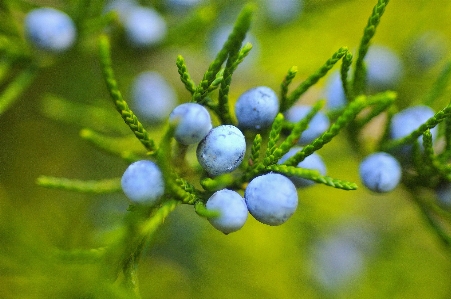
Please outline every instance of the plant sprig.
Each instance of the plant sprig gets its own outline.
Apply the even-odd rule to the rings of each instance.
[[[348,53],[348,49],[345,47],[343,47],[333,54],[331,58],[327,60],[325,64],[321,67],[313,74],[305,80],[288,96],[286,98],[282,97],[282,101],[280,105],[280,111],[283,112],[287,111],[300,97],[303,94],[312,86],[318,82],[321,78],[325,76],[330,69],[341,59]]]
[[[244,7],[240,13],[236,21],[232,31],[222,48],[218,53],[201,80],[196,89],[193,95],[192,101],[198,103],[202,104],[204,101],[210,86],[215,79],[217,74],[228,57],[233,56],[231,53],[237,53],[250,27],[252,14],[254,10],[254,6],[249,4]]]
[[[83,193],[104,194],[108,193],[112,193],[121,191],[120,178],[116,178],[99,180],[90,180],[86,181],[46,176],[41,176],[37,179],[36,183],[40,186],[53,189],[59,189],[67,191],[73,191]]]
[[[366,70],[364,60],[369,48],[371,40],[374,36],[376,32],[376,29],[380,22],[382,16],[390,0],[378,0],[377,4],[374,7],[372,13],[369,18],[362,37],[358,51],[358,54],[355,67],[353,79],[353,93],[355,96],[359,95],[364,91],[366,78]]]
[[[149,136],[143,125],[129,107],[125,100],[123,98],[116,81],[112,66],[111,55],[111,48],[109,38],[105,35],[101,35],[99,42],[99,48],[100,60],[102,68],[102,73],[107,86],[108,90],[117,110],[121,115],[124,121],[148,151],[153,152],[157,149],[154,141]]]
[[[359,96],[352,102],[347,106],[343,112],[338,118],[335,123],[333,123],[329,129],[309,144],[305,146],[302,150],[298,152],[293,156],[286,160],[283,164],[287,165],[292,166],[296,165],[305,159],[305,158],[321,148],[326,144],[332,140],[345,126],[352,122],[358,113],[368,105],[366,96]]]

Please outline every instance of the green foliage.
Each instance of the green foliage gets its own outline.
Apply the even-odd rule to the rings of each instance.
[[[42,114],[49,118],[81,127],[80,138],[101,151],[128,163],[143,159],[153,159],[162,171],[165,183],[165,193],[156,205],[131,205],[127,211],[123,211],[123,221],[93,246],[87,249],[74,249],[71,244],[52,251],[47,258],[54,264],[80,265],[88,268],[93,281],[85,284],[97,286],[84,298],[141,298],[138,275],[140,265],[150,242],[155,242],[156,232],[174,210],[181,205],[191,206],[196,214],[207,219],[220,216],[218,212],[208,210],[205,205],[208,199],[214,192],[226,188],[243,193],[250,180],[259,175],[271,172],[307,179],[323,185],[312,189],[326,189],[357,190],[358,184],[344,179],[338,179],[296,166],[310,155],[324,148],[343,132],[357,157],[367,154],[368,149],[395,152],[406,144],[413,147],[413,164],[403,165],[403,191],[410,196],[414,205],[448,252],[451,248],[451,212],[431,199],[436,187],[451,180],[451,104],[447,105],[407,136],[398,140],[389,139],[389,126],[391,118],[399,109],[398,92],[389,90],[371,94],[366,93],[366,68],[364,60],[389,0],[378,0],[364,30],[355,59],[347,47],[341,47],[322,65],[304,79],[295,88],[290,89],[296,77],[301,75],[301,67],[292,66],[280,82],[280,110],[269,129],[256,132],[245,132],[248,145],[245,162],[235,171],[212,178],[190,160],[191,148],[176,144],[173,138],[176,122],[146,127],[131,110],[120,87],[122,79],[120,71],[116,74],[112,54],[122,51],[113,45],[117,38],[111,29],[120,23],[117,12],[102,14],[103,2],[88,1],[69,1],[68,10],[80,31],[78,47],[82,49],[98,42],[98,58],[104,83],[116,109],[134,135],[128,136],[106,107],[90,102],[77,102],[52,94],[46,94],[40,100]],[[199,81],[193,79],[182,55],[176,57],[176,66],[182,86],[188,91],[190,101],[204,105],[214,113],[219,124],[236,124],[231,107],[235,100],[229,88],[241,78],[235,72],[254,46],[243,42],[250,28],[256,5],[248,3],[241,11],[227,40]],[[12,8],[25,12],[35,5],[25,2],[14,4],[0,3],[0,116],[19,100],[48,67],[57,62],[60,58],[34,51],[24,40],[12,14]],[[281,157],[294,147],[314,116],[325,106],[326,100],[316,100],[307,116],[296,123],[288,123],[282,114],[295,105],[313,87],[320,85],[322,80],[341,59],[340,74],[343,88],[348,104],[343,109],[331,112],[332,125],[324,133],[282,164],[277,164]],[[36,181],[37,185],[51,189],[106,196],[121,191],[120,179],[106,174],[107,179],[83,180],[40,175]],[[201,39],[198,29],[191,29],[192,24],[210,24],[220,10],[221,4],[206,4],[193,12],[170,32],[174,40],[183,41],[191,39],[198,43]],[[440,105],[440,100],[447,92],[451,71],[451,63],[447,62],[432,87],[421,99],[427,105]],[[381,133],[372,146],[367,146],[360,138],[379,116],[386,117],[377,129]],[[442,123],[443,146],[437,145],[429,131]],[[316,225],[302,223],[306,239],[312,238]],[[341,167],[352,169],[352,162],[344,161]],[[148,50],[153,55],[164,55],[157,49]],[[343,171],[340,175],[355,180],[354,176]],[[417,143],[419,136],[423,141],[423,150]],[[208,240],[202,245],[207,246],[215,243]],[[251,71],[251,76],[256,76],[258,71]],[[323,210],[311,212],[321,214]]]

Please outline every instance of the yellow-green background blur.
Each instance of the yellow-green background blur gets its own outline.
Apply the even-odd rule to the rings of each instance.
[[[387,195],[375,195],[361,187],[356,191],[343,191],[320,185],[299,190],[299,207],[293,217],[284,225],[272,227],[261,224],[250,216],[241,231],[225,236],[195,214],[192,206],[181,206],[169,216],[154,238],[140,263],[139,274],[142,298],[451,298],[451,257],[430,228],[407,192],[402,187]],[[81,295],[96,287],[95,271],[86,266],[67,264],[53,264],[50,256],[55,249],[85,249],[102,245],[103,235],[120,223],[129,202],[123,194],[92,196],[36,187],[35,180],[40,174],[86,180],[119,177],[127,166],[125,162],[101,152],[79,138],[79,130],[88,123],[76,123],[53,119],[43,112],[43,95],[51,93],[75,103],[83,103],[111,109],[111,114],[122,126],[122,121],[112,105],[103,82],[96,52],[96,40],[93,36],[66,55],[61,55],[55,64],[43,70],[29,89],[7,112],[0,116],[0,298],[86,298]],[[376,0],[306,0],[302,13],[297,20],[283,26],[273,27],[266,21],[263,8],[257,11],[251,31],[258,41],[258,58],[250,68],[239,70],[231,84],[231,100],[247,89],[259,85],[266,85],[278,91],[280,83],[289,68],[295,64],[299,71],[294,83],[298,84],[317,69],[342,45],[355,50]],[[222,10],[203,8],[204,19],[212,22],[204,28],[192,28],[197,35],[147,51],[134,51],[116,43],[113,47],[113,63],[120,86],[127,97],[130,81],[141,71],[154,70],[164,75],[177,90],[179,101],[189,101],[189,94],[179,81],[175,61],[178,54],[183,54],[193,78],[197,83],[211,60],[207,47],[209,35],[220,15],[227,13],[226,19],[232,20],[244,2],[234,1],[236,9]],[[451,2],[444,0],[391,0],[374,39],[374,43],[389,46],[407,63],[408,47],[414,38],[424,32],[435,30],[442,32],[451,45]],[[324,158],[330,176],[359,183],[358,164],[363,157],[353,153],[343,134],[319,151]],[[419,102],[450,55],[446,54],[437,66],[425,73],[408,73],[398,90],[400,107]],[[323,256],[331,258],[329,263],[321,264],[321,244],[340,244]],[[305,101],[317,100],[324,78],[305,97]],[[148,129],[158,140],[160,127]],[[42,4],[64,7],[63,3],[46,1]],[[174,27],[179,16],[168,16]],[[434,109],[439,110],[446,102],[435,103]],[[24,17],[18,12],[18,21]]]

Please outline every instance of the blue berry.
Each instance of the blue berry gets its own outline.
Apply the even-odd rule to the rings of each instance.
[[[269,173],[255,178],[248,184],[245,190],[245,199],[249,212],[254,218],[262,223],[273,226],[280,225],[288,220],[296,210],[298,203],[298,196],[296,188],[290,179],[280,174],[274,173]]]
[[[264,0],[264,7],[266,11],[268,19],[275,25],[281,25],[292,21],[296,19],[300,15],[303,8],[303,0]]]
[[[165,20],[158,12],[151,8],[137,6],[129,9],[124,21],[124,28],[127,37],[132,46],[139,48],[153,46],[161,43],[166,36],[167,32],[167,25]]]
[[[324,91],[324,96],[327,101],[327,109],[331,110],[343,108],[347,104],[347,100],[344,91],[341,79],[341,75],[338,71],[335,72],[327,79],[326,84]]]
[[[365,186],[372,191],[380,193],[392,191],[398,185],[401,179],[402,172],[400,163],[392,156],[383,152],[377,152],[365,158],[361,163],[359,169],[360,178]]]
[[[177,96],[174,90],[164,78],[159,74],[155,72],[143,72],[136,77],[132,83],[131,94],[132,101],[130,103],[134,112],[146,122],[151,123],[158,123],[166,120],[170,113],[177,103]]]
[[[446,209],[451,209],[451,183],[449,182],[448,182],[440,184],[435,191],[437,199],[439,205]]]
[[[332,236],[334,237],[317,241],[313,249],[314,277],[322,287],[330,291],[335,291],[352,282],[361,274],[364,269],[365,263],[364,249],[358,246],[350,240],[347,239],[340,236]]]
[[[211,120],[210,115],[206,108],[199,104],[195,103],[185,103],[176,107],[171,113],[169,118],[171,122],[178,121],[177,124],[174,137],[180,143],[186,145],[197,143],[201,141],[208,133],[212,128]]]
[[[154,162],[146,160],[142,160],[130,164],[124,173],[121,180],[121,184],[124,194],[133,202],[137,203],[154,204],[164,193],[164,181],[163,176],[158,166]]]
[[[401,111],[393,116],[391,120],[390,129],[391,139],[397,139],[402,138],[409,135],[421,125],[426,122],[429,118],[433,117],[435,113],[430,107],[422,105],[416,105],[418,106],[413,106]],[[430,130],[434,140],[437,136],[437,126]],[[421,136],[417,139],[422,145],[422,138]]]
[[[382,46],[371,46],[365,58],[367,69],[367,83],[370,88],[377,91],[395,87],[402,77],[403,71],[403,65],[398,55],[392,49]]]
[[[446,36],[442,33],[438,31],[429,31],[423,33],[415,38],[415,39],[408,49],[408,59],[412,66],[413,66],[418,70],[422,72],[427,70],[435,66],[441,60],[445,57],[448,51],[448,42]]]
[[[235,105],[235,111],[239,127],[245,129],[254,129],[258,130],[266,128],[271,125],[279,110],[279,104],[276,93],[271,88],[263,86],[261,86],[249,90],[243,93],[238,99]]]
[[[247,219],[248,213],[247,207],[245,202],[241,195],[234,191],[226,189],[224,189],[214,193],[208,200],[205,207],[209,210],[215,210],[220,213],[220,217],[210,218],[209,221],[214,227],[225,234],[228,234],[236,231],[243,227]]]
[[[51,8],[39,8],[33,10],[26,15],[25,20],[25,32],[30,41],[37,47],[43,50],[57,52],[61,52],[69,49],[74,44],[76,37],[76,28],[74,23],[68,15],[58,10]]]
[[[318,154],[314,153],[305,158],[304,160],[297,164],[297,168],[298,167],[306,169],[315,170],[319,171],[321,175],[326,175],[326,167],[321,157]],[[302,187],[306,187],[316,184],[313,181],[306,179],[298,177],[288,177],[294,184],[298,188]],[[279,160],[278,164],[282,164],[291,157],[295,155],[299,151],[303,148],[300,147],[293,147]]]
[[[225,173],[231,172],[239,166],[243,160],[246,149],[245,137],[239,129],[231,125],[222,125],[212,129],[202,141],[198,144],[197,151],[197,158],[200,164],[210,175],[215,176]]]
[[[330,122],[327,116],[323,112],[318,112],[312,119],[309,124],[308,128],[302,133],[300,138],[297,142],[301,145],[305,145],[308,144],[318,137],[322,135],[330,126]],[[305,118],[312,108],[311,106],[301,105],[291,107],[285,114],[285,117],[287,121],[294,123],[298,122],[304,118]]]

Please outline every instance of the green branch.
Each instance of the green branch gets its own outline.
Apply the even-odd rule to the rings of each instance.
[[[36,183],[40,186],[53,189],[59,189],[67,191],[73,191],[83,193],[104,194],[108,193],[112,193],[121,191],[121,187],[120,178],[107,179],[101,180],[90,180],[88,181],[76,180],[65,178],[61,178],[45,176],[40,176]]]
[[[188,73],[187,66],[186,66],[184,58],[180,55],[178,55],[176,63],[177,67],[180,78],[186,89],[193,95],[196,89],[196,85],[192,79],[191,78],[190,74]]]
[[[238,51],[250,27],[251,19],[254,9],[254,5],[246,5],[242,10],[236,21],[232,31],[227,40],[204,75],[202,80],[197,87],[193,95],[193,102],[202,103],[207,95],[207,92],[210,86],[215,79],[223,64],[229,55],[235,51]]]
[[[438,112],[415,130],[407,136],[399,139],[389,141],[382,145],[382,149],[385,151],[389,151],[395,148],[405,144],[409,144],[413,143],[422,135],[423,135],[426,130],[431,129],[438,125],[438,124],[451,116],[451,104],[446,107]]]
[[[281,103],[280,111],[284,112],[290,108],[300,97],[303,94],[312,86],[318,82],[318,80],[325,76],[330,69],[342,58],[345,56],[348,51],[347,47],[343,47],[336,51],[330,59],[328,59],[324,65],[312,75],[310,76],[297,87],[286,99],[282,98],[281,100],[286,100]]]
[[[354,74],[353,89],[353,94],[357,96],[363,92],[365,85],[366,75],[366,71],[364,63],[364,59],[368,51],[369,45],[370,47],[370,42],[374,35],[375,35],[376,29],[385,10],[385,8],[388,4],[389,0],[378,0],[377,4],[374,6],[373,11],[371,15],[368,20],[367,24],[364,30],[363,36],[361,40],[358,52]]]
[[[20,73],[3,91],[0,95],[0,115],[4,113],[25,91],[30,85],[33,81],[36,75],[37,69],[32,67],[25,70]]]
[[[138,138],[148,151],[153,152],[156,150],[154,141],[151,139],[141,123],[136,116],[131,110],[126,102],[123,98],[121,93],[119,90],[112,67],[110,45],[110,41],[106,35],[102,35],[100,38],[99,45],[100,62],[101,62],[103,76],[107,86],[108,90],[117,110],[121,115],[124,121],[130,128],[137,138]]]
[[[305,158],[321,148],[326,144],[332,140],[341,130],[344,127],[352,122],[358,113],[368,105],[366,96],[359,96],[352,102],[347,106],[343,112],[339,117],[334,124],[331,125],[329,129],[316,139],[310,144],[306,146],[300,151],[285,161],[283,164],[291,166],[295,166],[296,165],[305,159]]]

